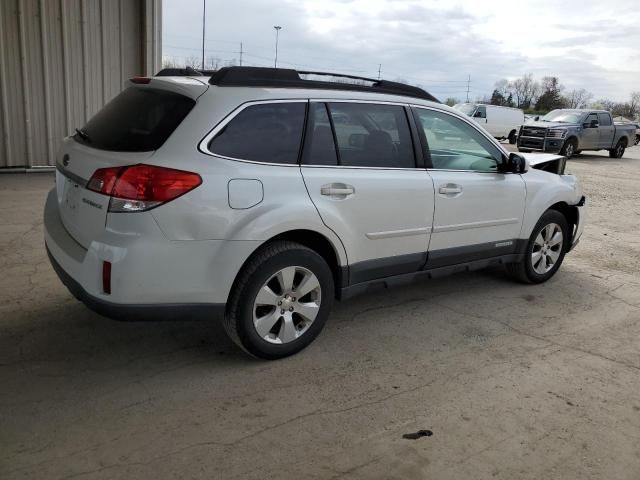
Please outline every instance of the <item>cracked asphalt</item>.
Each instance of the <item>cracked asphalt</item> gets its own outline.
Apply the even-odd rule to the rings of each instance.
[[[359,297],[337,305],[322,334],[306,351],[274,363],[253,360],[232,346],[217,323],[118,323],[91,313],[65,290],[48,264],[43,245],[41,213],[45,196],[54,183],[52,174],[0,174],[0,478],[5,479],[357,479],[426,478],[449,479],[640,479],[640,188],[640,146],[618,161],[597,152],[570,160],[568,170],[580,176],[588,196],[589,222],[579,247],[567,257],[559,273],[546,285],[528,286],[514,283],[499,269],[458,275]],[[434,434],[410,441],[401,436],[425,428]]]

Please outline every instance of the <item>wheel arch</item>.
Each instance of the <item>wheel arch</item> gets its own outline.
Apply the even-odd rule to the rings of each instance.
[[[574,205],[570,205],[563,201],[554,204],[550,206],[547,210],[553,210],[557,211],[562,214],[566,219],[570,229],[570,237],[569,242],[572,238],[578,225],[579,218],[579,214],[578,207]]]
[[[228,296],[230,296],[236,285],[238,278],[245,267],[261,249],[267,245],[276,241],[288,241],[298,243],[318,253],[328,264],[333,274],[335,289],[335,295],[337,296],[341,288],[344,286],[348,276],[348,266],[345,253],[342,245],[336,245],[324,234],[314,230],[303,228],[284,231],[273,236],[263,242],[246,258],[241,267],[237,272]]]

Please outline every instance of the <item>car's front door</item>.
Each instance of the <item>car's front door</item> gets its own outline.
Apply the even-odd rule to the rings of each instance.
[[[583,122],[587,125],[583,129],[578,148],[581,150],[591,150],[599,148],[600,142],[600,135],[598,125],[598,117],[596,113],[590,113]]]
[[[433,182],[424,168],[416,168],[416,164],[408,115],[410,111],[402,105],[344,102],[311,102],[301,169],[309,194],[324,223],[338,235],[343,243],[348,257],[350,283],[358,283],[373,279],[416,271],[424,266],[432,224],[434,204]]]
[[[441,110],[415,107],[414,111],[417,125],[425,133],[422,138],[428,163],[428,171],[433,180],[435,189],[435,211],[427,267],[433,268],[514,253],[518,246],[524,211],[526,194],[524,181],[520,175],[500,172],[498,166],[503,160],[504,154],[488,137],[466,121]],[[446,138],[433,133],[432,126],[446,124],[449,134]]]

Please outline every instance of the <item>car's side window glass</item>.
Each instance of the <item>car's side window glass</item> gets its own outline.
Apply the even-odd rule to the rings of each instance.
[[[444,112],[419,108],[415,108],[418,127],[423,129],[428,145],[428,152],[434,169],[461,170],[470,170],[484,172],[493,172],[498,171],[498,166],[502,159],[502,152],[479,132],[474,128],[459,118]]]
[[[394,168],[415,168],[413,145],[408,122],[404,108],[398,105],[354,103],[348,102],[340,103],[336,102],[328,104],[329,109],[335,131],[338,147],[340,165],[346,166]]]
[[[329,165],[334,166],[338,164],[336,151],[333,134],[325,103],[310,103],[309,119],[306,136],[304,153],[302,163],[308,165]]]
[[[212,153],[223,156],[238,159],[269,163],[290,164],[297,164],[304,122],[306,103],[298,102],[294,103],[271,103],[248,106],[237,115],[209,142],[209,149]]]
[[[600,126],[609,126],[612,124],[611,119],[609,115],[605,113],[598,113],[598,118]]]
[[[474,118],[487,118],[486,115],[486,107],[484,106],[478,106],[474,114]]]
[[[585,122],[589,124],[590,126],[594,121],[597,122],[598,120],[598,116],[594,113],[590,113],[592,114],[589,114]]]

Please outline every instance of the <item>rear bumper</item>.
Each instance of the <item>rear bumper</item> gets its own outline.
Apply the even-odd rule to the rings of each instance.
[[[139,321],[212,320],[222,320],[225,310],[225,304],[116,304],[91,295],[76,281],[67,273],[55,259],[47,246],[46,250],[52,267],[62,282],[73,295],[90,309],[99,314],[116,320]]]
[[[170,241],[162,233],[150,214],[115,214],[102,233],[85,246],[78,243],[67,231],[60,216],[56,193],[53,189],[47,198],[44,214],[44,234],[46,247],[54,269],[72,294],[98,313],[117,319],[170,319],[219,317],[223,312],[235,277],[244,262],[261,242],[212,240],[194,241]],[[102,266],[105,261],[111,263],[111,293],[104,293],[102,282]]]

